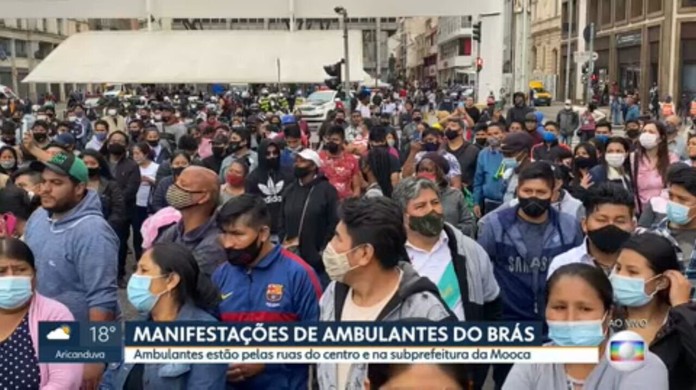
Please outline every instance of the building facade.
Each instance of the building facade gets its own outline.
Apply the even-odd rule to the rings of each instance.
[[[647,108],[649,91],[653,85],[657,85],[661,99],[668,95],[678,100],[685,94],[688,98],[696,96],[696,0],[577,0],[579,28],[574,29],[571,41],[571,51],[575,52],[580,45],[580,51],[585,51],[587,46],[581,36],[584,26],[590,23],[595,23],[597,32],[593,50],[599,55],[595,65],[595,77],[601,85],[612,85],[616,83],[621,90],[637,92],[641,97],[642,108]],[[576,80],[571,79],[571,94],[577,98],[581,98],[582,88],[578,89],[580,70],[577,64],[571,63],[575,70]],[[563,22],[567,21],[567,0],[563,3]],[[564,39],[561,51],[565,51],[568,40]],[[564,27],[562,35],[567,38],[567,31]],[[565,56],[561,62],[565,64]]]
[[[558,0],[532,0],[531,9],[531,37],[532,41],[531,58],[531,72],[530,79],[539,80],[543,81],[546,87],[558,101],[557,93],[556,82],[561,71],[560,67],[561,35],[561,2]]]
[[[87,20],[65,19],[0,19],[0,84],[10,87],[22,98],[29,97],[35,100],[37,96],[49,92],[61,100],[76,86],[61,84],[25,84],[21,82],[38,63],[43,59],[61,42],[69,36],[90,29]]]

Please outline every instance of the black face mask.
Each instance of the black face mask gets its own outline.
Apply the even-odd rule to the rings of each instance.
[[[487,143],[487,138],[476,138],[475,141],[477,145],[481,146],[485,146]]]
[[[157,147],[159,144],[159,140],[156,140],[152,141],[147,141],[148,145],[150,145],[152,147]]]
[[[445,135],[449,140],[453,140],[459,136],[459,132],[455,130],[447,130],[445,131]]]
[[[267,158],[267,166],[269,169],[276,170],[280,167],[280,161],[278,157],[270,157],[272,158]]]
[[[262,247],[262,245],[258,243],[259,236],[257,236],[250,245],[244,248],[240,249],[233,249],[229,248],[225,249],[227,256],[227,261],[231,264],[237,266],[247,266],[254,262],[260,254]]]
[[[16,141],[15,137],[4,137],[0,140],[2,140],[2,142],[8,145],[12,146],[16,145]]]
[[[626,134],[629,138],[634,139],[640,136],[640,130],[638,129],[627,129],[626,132]]]
[[[425,143],[424,146],[424,150],[428,152],[433,152],[438,150],[440,145],[438,144],[440,143]]]
[[[125,145],[120,144],[116,143],[117,144],[109,144],[107,148],[108,152],[113,155],[117,155],[119,156],[125,154],[126,150],[126,149]]]
[[[179,167],[175,168],[172,168],[172,173],[174,177],[178,177],[183,171],[186,168],[184,167]]]
[[[332,142],[328,142],[325,147],[327,151],[331,154],[336,154],[338,153],[340,149],[340,145],[336,143]]]
[[[228,152],[230,153],[234,153],[236,152],[242,148],[240,142],[230,142],[228,148]]]
[[[95,177],[100,175],[100,168],[88,168],[88,173],[89,177]]]
[[[345,119],[341,118],[336,118],[335,122],[338,124],[342,124],[341,125],[345,122]]]
[[[543,215],[547,211],[549,210],[551,203],[551,199],[542,199],[535,197],[528,198],[519,198],[519,206],[522,211],[527,215],[532,218],[537,218]]]
[[[297,178],[303,178],[310,174],[312,172],[310,167],[300,167],[296,166],[294,169],[294,176]]]
[[[420,117],[415,117],[414,116],[413,121],[417,123],[421,122],[422,118]]]
[[[212,147],[212,152],[214,156],[219,158],[223,156],[224,156],[225,151],[225,147],[221,147],[217,146],[219,147]]]
[[[595,165],[595,161],[592,159],[588,157],[576,157],[574,160],[574,165],[579,169],[587,169],[591,168]]]
[[[615,225],[611,224],[595,230],[588,231],[587,235],[594,246],[601,251],[605,253],[617,253],[625,242],[630,238],[631,233],[621,229]]]
[[[37,142],[44,142],[47,138],[47,134],[43,133],[35,133],[34,132],[33,137]]]

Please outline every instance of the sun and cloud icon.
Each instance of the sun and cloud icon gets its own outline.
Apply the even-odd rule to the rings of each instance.
[[[46,337],[49,340],[69,340],[71,331],[70,327],[67,325],[63,325],[48,333]]]

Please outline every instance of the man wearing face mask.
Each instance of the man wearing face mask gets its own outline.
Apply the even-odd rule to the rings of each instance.
[[[174,108],[170,105],[165,105],[161,108],[162,128],[162,133],[169,142],[175,145],[181,137],[187,133],[186,125],[180,121],[180,119],[176,117]]]
[[[443,156],[447,161],[450,167],[447,178],[451,187],[459,189],[462,188],[462,170],[458,159],[451,153],[441,147],[443,142],[441,132],[435,129],[431,128],[425,130],[422,135],[422,142],[416,141],[412,142],[409,154],[403,166],[402,177],[408,177],[414,175],[415,171],[415,167],[427,152],[436,152]],[[478,154],[478,149],[474,146],[467,143],[469,149],[472,149],[472,153]],[[474,170],[476,161],[474,157]]]
[[[278,141],[266,139],[261,142],[258,149],[259,161],[258,167],[249,174],[246,180],[245,189],[247,193],[257,195],[264,199],[271,216],[271,240],[275,243],[279,242],[278,234],[281,225],[284,189],[292,183],[293,177],[291,173],[281,167],[281,147],[282,143]]]
[[[336,189],[340,200],[343,200],[349,197],[356,197],[360,196],[361,188],[361,180],[359,167],[357,158],[353,155],[344,151],[345,139],[343,127],[336,125],[330,128],[327,132],[327,141],[324,145],[324,150],[320,152],[322,172]]]
[[[130,137],[130,142],[135,143],[142,141],[143,135],[143,130],[144,128],[143,121],[139,119],[131,120],[128,125],[128,129]]]
[[[324,322],[365,321],[369,322],[398,321],[413,319],[436,321],[455,321],[456,317],[442,300],[438,288],[427,278],[419,275],[407,260],[405,251],[406,237],[402,212],[396,202],[386,197],[350,199],[341,205],[339,224],[331,234],[333,238],[323,253],[322,260],[332,281],[324,293],[320,302],[320,320]],[[367,363],[345,364],[318,364],[317,369],[317,381],[321,390],[362,388],[367,374]]]
[[[222,183],[225,179],[225,175],[229,166],[233,161],[242,159],[250,167],[250,171],[256,168],[258,161],[258,154],[250,149],[251,141],[251,134],[250,130],[244,127],[232,129],[229,137],[228,156],[223,160],[219,174]]]
[[[110,130],[109,125],[106,121],[102,120],[97,120],[94,125],[94,132],[90,140],[85,147],[85,149],[90,149],[99,150],[103,147]]]
[[[41,159],[46,156],[45,151],[51,144],[51,140],[48,136],[48,124],[43,121],[38,121],[33,123],[32,131],[24,134],[22,145],[19,147],[24,161],[29,161],[40,160],[45,161],[49,158]]]
[[[223,134],[219,134],[213,138],[211,150],[212,154],[202,160],[202,165],[207,168],[216,172],[219,172],[223,161],[227,156],[228,142],[228,137]]]
[[[525,121],[527,114],[532,112],[535,110],[532,108],[527,106],[526,103],[525,94],[522,92],[515,92],[513,96],[513,100],[514,106],[509,109],[506,116],[506,123],[508,126],[514,121],[522,123]]]
[[[553,258],[581,244],[583,240],[583,235],[577,220],[572,216],[559,212],[550,206],[555,183],[554,172],[547,162],[534,162],[523,168],[519,175],[517,188],[518,206],[496,210],[486,216],[486,223],[481,226],[478,242],[487,252],[493,265],[495,277],[502,290],[503,306],[502,321],[543,321],[546,274],[550,263]],[[511,365],[495,365],[493,377],[497,385],[502,385]]]
[[[491,123],[487,129],[487,146],[478,154],[473,186],[473,195],[474,205],[473,212],[478,219],[498,207],[502,203],[504,190],[503,187],[503,182],[498,175],[503,159],[503,155],[501,151],[501,145],[505,135],[504,124],[498,123]]]
[[[119,131],[126,132],[127,128],[125,119],[119,112],[119,105],[116,103],[112,103],[114,104],[109,105],[106,111],[106,116],[103,117],[102,120],[108,123],[108,127],[110,132]]]
[[[555,122],[549,121],[544,125],[543,142],[536,145],[532,148],[532,157],[534,161],[546,161],[553,163],[558,160],[559,151],[560,149],[571,150],[566,144],[561,144],[558,139],[559,135],[559,125]]]
[[[503,154],[503,159],[500,167],[496,175],[503,183],[503,201],[508,202],[514,199],[518,183],[518,173],[531,162],[531,149],[533,145],[533,140],[527,132],[516,132],[507,134],[503,140],[501,146],[501,150]]]
[[[461,171],[461,187],[473,190],[473,181],[475,173],[477,159],[480,149],[473,145],[464,138],[466,127],[463,121],[459,120],[449,120],[444,134],[447,139],[445,150],[456,158],[459,164]],[[452,186],[456,188],[461,188],[454,185]]]
[[[321,252],[331,238],[337,222],[338,196],[337,191],[320,171],[321,166],[321,159],[318,153],[310,149],[305,149],[297,154],[294,169],[295,180],[288,187],[283,196],[283,210],[279,235],[284,247],[296,253],[315,269],[324,287],[329,281],[321,261]]]
[[[621,248],[636,227],[636,221],[634,217],[635,201],[629,192],[619,185],[612,183],[604,183],[590,188],[584,201],[584,208],[586,212],[586,217],[582,219],[581,226],[587,237],[581,245],[555,257],[549,266],[547,277],[549,279],[555,270],[565,265],[578,262],[587,264],[601,268],[608,277],[615,265]]]
[[[573,135],[579,130],[580,124],[579,114],[573,109],[571,100],[566,100],[565,103],[564,108],[559,111],[556,117],[556,121],[559,125],[560,131],[560,142],[568,145],[572,144]]]
[[[88,141],[92,135],[92,124],[85,114],[85,107],[81,104],[77,104],[72,109],[72,116],[70,110],[68,113],[68,121],[74,124],[72,128],[73,135],[75,136],[77,142],[78,148],[82,149],[82,148]]]
[[[212,275],[213,283],[220,289],[221,299],[219,310],[222,321],[236,323],[313,322],[319,319],[319,300],[322,290],[316,274],[312,268],[299,257],[271,241],[271,215],[263,199],[252,194],[243,194],[225,203],[218,213],[216,220],[220,232],[219,241],[224,250],[226,260]],[[308,366],[299,364],[286,365],[242,364],[230,364],[227,373],[228,385],[233,388],[256,389],[295,389],[308,388]]]
[[[640,136],[641,132],[641,127],[639,121],[634,119],[635,120],[630,120],[625,122],[625,133],[627,138],[632,141],[632,148],[639,142],[638,140]]]
[[[157,238],[156,242],[172,242],[180,244],[192,251],[198,263],[202,273],[209,276],[226,257],[225,252],[218,240],[220,232],[216,225],[214,213],[218,203],[219,187],[217,175],[213,171],[197,166],[190,166],[181,173],[167,191],[166,198],[169,205],[180,211],[182,218],[177,224],[168,228]]]
[[[17,147],[16,130],[16,126],[13,122],[9,121],[4,121],[0,128],[0,147],[8,146],[13,147]]]

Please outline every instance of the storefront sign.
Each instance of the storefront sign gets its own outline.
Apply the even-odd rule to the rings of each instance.
[[[640,45],[642,40],[642,35],[640,32],[626,34],[617,36],[617,44],[616,42],[617,47],[626,47]]]

